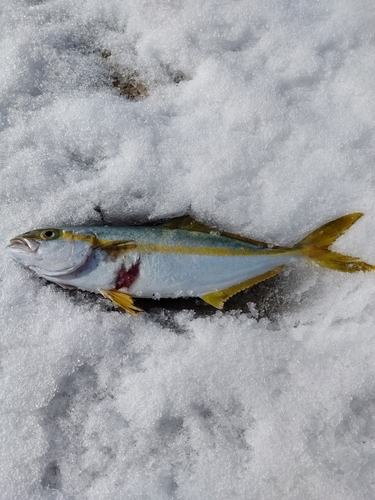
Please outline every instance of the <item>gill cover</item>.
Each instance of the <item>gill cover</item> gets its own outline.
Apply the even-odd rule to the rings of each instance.
[[[34,230],[13,238],[7,248],[13,259],[30,268],[38,274],[42,276],[54,277],[72,273],[83,265],[88,259],[93,251],[93,243],[96,239],[95,234],[88,230],[84,232],[77,232],[73,230],[65,230],[52,228],[50,229]]]

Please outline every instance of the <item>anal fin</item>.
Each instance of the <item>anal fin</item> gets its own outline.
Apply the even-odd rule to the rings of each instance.
[[[225,301],[237,293],[256,284],[272,277],[279,273],[284,266],[278,266],[270,271],[235,285],[229,288],[222,290],[209,293],[202,296],[201,297],[205,302],[213,306],[218,309],[222,309],[224,305]]]
[[[117,305],[122,308],[126,311],[133,315],[137,315],[139,312],[143,312],[143,310],[135,305],[132,297],[128,294],[119,291],[114,289],[110,290],[101,290],[102,295],[106,298],[108,298],[114,302]]]

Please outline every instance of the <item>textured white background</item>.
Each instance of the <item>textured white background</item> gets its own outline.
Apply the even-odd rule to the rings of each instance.
[[[238,233],[280,244],[291,244],[329,219],[357,210],[366,214],[337,245],[342,250],[375,262],[374,148],[375,84],[375,9],[373,1],[203,0],[195,1],[55,0],[37,1],[3,0],[0,6],[0,199],[1,243],[4,248],[10,237],[35,227],[101,222],[94,208],[98,204],[109,221],[145,221],[189,211],[199,219]],[[135,318],[112,309],[96,295],[66,292],[37,278],[0,253],[1,326],[0,417],[1,441],[0,483],[1,500],[36,499],[299,499],[371,499],[375,497],[375,278],[372,274],[346,275],[304,264],[288,270],[252,304],[238,308],[234,299],[223,313],[206,314],[207,308],[172,310],[156,308]],[[125,74],[135,72],[148,89],[148,97],[138,102],[125,99],[111,84],[113,67]]]

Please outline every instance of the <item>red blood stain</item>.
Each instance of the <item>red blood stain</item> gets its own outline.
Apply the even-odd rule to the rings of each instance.
[[[115,287],[115,289],[128,288],[131,286],[138,276],[139,274],[139,262],[135,264],[127,270],[122,266],[119,271],[117,277]]]

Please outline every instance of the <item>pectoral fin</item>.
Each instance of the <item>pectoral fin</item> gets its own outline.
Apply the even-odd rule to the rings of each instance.
[[[132,297],[127,294],[114,289],[110,290],[101,290],[102,295],[106,298],[108,298],[114,302],[117,305],[122,308],[126,311],[133,315],[137,315],[139,312],[143,312],[143,310],[135,305]]]
[[[121,255],[131,250],[134,250],[137,246],[134,241],[104,241],[98,240],[98,244],[96,248],[103,250],[112,258],[116,258]]]
[[[218,309],[222,309],[224,305],[225,301],[237,293],[258,283],[274,276],[279,273],[283,266],[279,266],[268,272],[245,281],[223,290],[212,292],[201,297],[205,302],[213,306]]]

